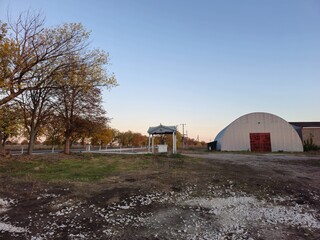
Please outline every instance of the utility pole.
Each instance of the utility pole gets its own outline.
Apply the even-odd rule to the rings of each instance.
[[[185,138],[188,139],[188,131],[186,130]],[[188,146],[188,142],[184,145]]]
[[[183,123],[185,124],[179,124],[182,125],[182,146],[184,150],[184,140],[185,136],[184,131],[184,126],[187,124]]]

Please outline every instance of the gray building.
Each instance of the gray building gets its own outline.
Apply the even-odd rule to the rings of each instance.
[[[302,142],[309,141],[312,139],[313,144],[314,144],[320,147],[320,122],[289,122],[297,131],[300,136],[302,140]]]

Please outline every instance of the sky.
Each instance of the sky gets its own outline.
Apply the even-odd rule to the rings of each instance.
[[[53,27],[66,22],[80,22],[91,32],[90,47],[104,50],[109,53],[111,65],[107,67],[108,71],[114,73],[120,86],[103,92],[104,106],[111,120],[110,126],[121,131],[129,130],[146,134],[149,126],[166,125],[178,125],[178,129],[182,132],[182,124],[186,124],[185,130],[189,137],[208,142],[213,140],[219,131],[242,115],[253,112],[266,112],[274,114],[288,121],[320,121],[320,1],[304,0],[230,0],[224,1],[206,0],[56,0],[0,0],[0,19],[6,22],[8,14],[14,19],[22,11],[41,11],[46,20],[46,26]]]

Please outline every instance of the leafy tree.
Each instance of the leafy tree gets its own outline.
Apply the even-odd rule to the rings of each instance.
[[[72,137],[72,143],[80,140],[83,146],[85,143],[85,139],[89,139],[101,133],[105,127],[108,119],[104,116],[102,115],[101,117],[97,116],[97,117],[93,119],[88,118],[84,119],[82,118],[78,118],[75,120],[74,127],[74,133]]]
[[[125,132],[119,133],[118,138],[118,142],[123,146],[127,146],[125,147],[132,146],[133,140],[133,133],[132,131],[129,131]]]
[[[133,137],[132,144],[134,146],[146,146],[148,143],[148,137],[144,135],[143,135],[140,133],[133,133]]]
[[[148,137],[139,133],[133,133],[131,130],[124,132],[119,132],[118,136],[117,137],[118,143],[122,145],[123,146],[146,146],[148,143]]]
[[[18,135],[20,124],[19,112],[17,111],[17,107],[14,105],[3,105],[0,109],[0,126],[1,146],[1,152],[3,152],[5,147],[6,141],[7,141],[9,137],[16,136]]]
[[[111,128],[105,127],[104,128],[99,130],[94,133],[91,139],[91,144],[96,145],[106,145],[111,143],[114,137],[113,134],[113,130]]]
[[[169,148],[172,148],[173,146],[173,139],[172,134],[163,134],[165,135],[160,135],[159,140],[158,138],[157,143],[155,140],[155,144],[167,144]],[[182,143],[181,138],[182,140],[182,134],[178,131],[177,130],[176,137],[177,143],[176,143],[178,148]]]
[[[112,128],[111,127],[112,135],[112,139],[109,145],[112,147],[115,142],[118,142],[119,144],[119,138],[120,134],[121,134],[119,130]]]
[[[28,140],[24,139],[21,143],[21,145],[28,145]]]
[[[187,146],[191,146],[202,147],[206,146],[206,143],[202,141],[202,142],[199,141],[193,138],[185,137],[185,145]]]
[[[50,145],[53,147],[56,145],[61,145],[63,144],[64,136],[64,130],[63,126],[59,120],[55,115],[51,115],[49,119],[47,120],[45,125],[43,129],[44,135],[46,138],[44,144],[49,145]]]
[[[53,114],[51,97],[53,93],[52,88],[46,87],[39,87],[41,88],[28,90],[24,91],[21,95],[16,98],[16,102],[19,104],[23,117],[25,129],[26,129],[29,141],[28,148],[28,154],[32,154],[35,142],[40,131],[45,125],[49,119]],[[43,85],[46,83],[44,81]]]
[[[100,90],[101,85],[109,88],[117,85],[116,81],[113,75],[109,76],[106,72],[103,66],[108,63],[108,56],[103,52],[96,50],[77,55],[70,55],[68,58],[69,63],[68,68],[61,72],[57,81],[57,90],[55,96],[55,110],[59,119],[63,122],[64,126],[65,148],[65,153],[70,154],[70,146],[72,138],[77,131],[77,123],[80,119],[84,119],[89,122],[97,122],[104,118],[105,112],[102,107],[101,88]]]

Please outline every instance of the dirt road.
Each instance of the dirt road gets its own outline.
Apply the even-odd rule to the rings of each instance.
[[[245,165],[259,172],[264,175],[268,175],[278,179],[282,179],[283,181],[287,181],[291,180],[296,181],[302,181],[307,180],[305,183],[306,185],[316,189],[320,187],[320,155],[289,154],[278,154],[274,153],[270,154],[248,154],[240,153],[242,154],[226,153],[216,153],[210,154],[184,154],[187,156],[198,158],[209,159],[213,160],[216,164],[232,164],[236,165],[241,166]]]

